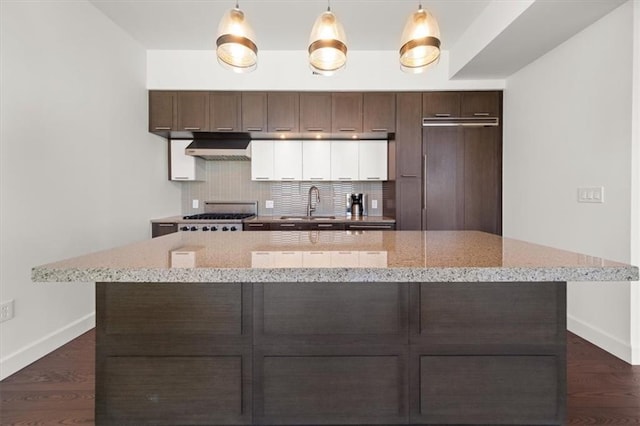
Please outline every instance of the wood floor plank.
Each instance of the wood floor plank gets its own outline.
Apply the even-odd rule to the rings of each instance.
[[[94,373],[95,331],[92,330],[13,375],[0,382],[0,426],[62,425],[94,425],[94,394],[95,378]],[[567,412],[569,425],[640,425],[640,366],[632,366],[573,334],[567,333],[567,360],[568,394]]]

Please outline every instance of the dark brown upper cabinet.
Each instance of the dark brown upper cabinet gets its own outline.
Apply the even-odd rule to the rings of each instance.
[[[305,92],[300,94],[300,130],[303,132],[331,132],[331,117],[332,97],[330,92]]]
[[[461,110],[460,106],[461,100],[460,92],[427,92],[423,94],[423,117],[428,118],[439,118],[460,117]]]
[[[177,129],[189,131],[203,131],[208,130],[209,103],[208,92],[198,91],[184,91],[178,93],[177,98],[178,108],[177,106],[178,118]]]
[[[363,93],[352,93],[342,92],[340,93],[332,93],[332,132],[336,133],[345,132],[351,132],[355,133],[362,132],[363,126]]]
[[[363,98],[363,132],[384,132],[386,133],[395,132],[396,108],[396,97],[395,93],[364,93]]]
[[[209,92],[209,130],[216,132],[237,132],[241,131],[241,96],[240,92]]]
[[[267,132],[267,92],[242,92],[242,131],[247,132]]]
[[[462,92],[461,97],[461,113],[462,117],[499,117],[500,100],[500,96],[499,92],[491,91],[485,92]]]
[[[149,132],[165,132],[173,130],[176,130],[177,125],[176,121],[177,101],[177,92],[171,91],[149,91]]]
[[[267,128],[269,132],[299,132],[299,94],[296,92],[271,92],[267,94]]]

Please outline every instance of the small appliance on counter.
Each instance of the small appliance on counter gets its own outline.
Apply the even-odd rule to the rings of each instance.
[[[351,217],[359,217],[367,215],[367,203],[366,194],[360,193],[347,193],[346,196],[346,216]]]

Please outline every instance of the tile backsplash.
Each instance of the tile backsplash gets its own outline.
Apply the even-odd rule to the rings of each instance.
[[[368,194],[368,216],[382,216],[382,182],[260,182],[251,180],[251,161],[205,161],[206,169],[205,181],[197,182],[182,182],[182,215],[204,212],[204,201],[258,201],[258,212],[259,216],[282,215],[305,215],[306,211],[309,189],[313,184],[320,190],[320,201],[314,214],[319,215],[345,215],[346,199],[345,194],[353,192]],[[265,204],[267,200],[274,200],[274,209],[266,209]],[[199,200],[201,206],[197,209],[192,208],[192,200]],[[377,208],[372,210],[371,205],[372,200],[377,200]]]

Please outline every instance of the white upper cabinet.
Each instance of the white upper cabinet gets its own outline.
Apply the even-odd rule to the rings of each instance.
[[[333,140],[331,143],[331,180],[337,181],[350,180],[359,180],[359,141],[355,140]]]
[[[274,140],[251,140],[251,170],[252,180],[274,180]]]
[[[185,149],[193,140],[170,140],[170,147],[171,156],[170,163],[170,179],[176,181],[196,181],[204,179],[205,169],[204,160],[200,158],[191,156],[185,154]]]
[[[388,149],[386,140],[359,140],[359,180],[376,181],[383,181],[387,180]]]
[[[331,142],[324,140],[306,140],[302,142],[302,169],[303,175],[302,179],[306,181],[312,181],[331,180]]]
[[[274,146],[274,176],[275,180],[290,181],[298,181],[302,180],[302,141],[298,140],[277,140],[273,142]]]

